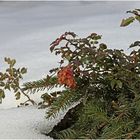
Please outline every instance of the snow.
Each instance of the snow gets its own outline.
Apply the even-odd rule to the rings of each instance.
[[[17,67],[20,66],[20,67],[24,66],[28,68],[28,73],[22,82],[30,81],[42,78],[48,74],[50,69],[58,65],[59,58],[54,55],[50,53],[49,48],[50,43],[54,40],[60,35],[66,31],[73,31],[81,37],[88,35],[93,32],[103,35],[102,42],[106,43],[111,48],[123,48],[126,52],[129,45],[136,40],[139,40],[139,33],[140,27],[137,22],[130,26],[125,28],[120,28],[120,22],[123,18],[128,16],[125,12],[132,9],[140,7],[140,2],[136,1],[130,2],[117,1],[113,2],[81,1],[71,2],[73,1],[65,2],[42,2],[15,2],[6,2],[2,1],[0,4],[0,71],[4,70],[6,66],[3,62],[3,57],[11,57],[17,59]],[[40,132],[47,131],[60,119],[59,116],[56,120],[52,120],[48,123],[44,117],[46,110],[39,110],[35,107],[30,107],[16,108],[17,104],[25,99],[23,98],[19,101],[15,101],[14,95],[10,92],[6,92],[6,97],[3,102],[0,106],[0,138],[4,139],[7,138],[11,138],[15,139],[22,138],[29,138],[33,139],[35,138],[44,139],[49,138],[45,136]],[[37,102],[41,94],[41,93],[31,95]]]
[[[0,109],[0,139],[40,139],[52,139],[51,137],[44,135],[49,132],[50,132],[55,125],[62,119],[68,110],[78,104],[78,102],[72,105],[63,112],[64,111],[60,111],[60,112],[56,117],[55,119],[51,118],[52,119],[47,119],[45,118],[45,114],[48,109],[38,109],[37,106],[29,106],[16,108],[4,109]]]
[[[13,108],[9,109],[1,109],[0,112],[0,139],[36,139],[49,139],[51,138],[46,136],[42,134],[41,133],[39,127],[40,125],[44,126],[46,122],[44,116],[45,110],[41,109],[39,110],[35,107],[31,107],[32,106],[28,107]]]

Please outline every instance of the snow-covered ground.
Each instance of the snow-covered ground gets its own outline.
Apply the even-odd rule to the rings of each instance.
[[[10,2],[6,2],[2,1],[0,4],[0,71],[4,70],[6,66],[3,62],[3,57],[11,57],[17,59],[17,66],[24,66],[28,68],[28,73],[24,78],[23,82],[42,78],[47,75],[49,70],[57,65],[59,60],[56,56],[50,53],[49,48],[49,44],[54,40],[60,35],[66,31],[73,31],[79,35],[79,36],[83,37],[93,32],[103,35],[102,41],[107,44],[111,48],[123,48],[125,51],[131,43],[136,40],[139,40],[140,34],[139,36],[140,25],[136,22],[132,25],[128,27],[124,28],[119,27],[121,19],[128,16],[125,12],[132,9],[136,8],[140,8],[140,2],[116,2],[101,2],[91,1],[87,2],[83,1],[71,2],[73,1],[65,2]],[[8,92],[7,91],[6,98],[0,106],[0,138],[47,138],[43,135],[39,134],[42,124],[47,127],[46,121],[42,118],[46,115],[44,110],[38,110],[33,107],[19,108],[15,108],[9,109],[12,107],[16,107],[18,102],[16,102],[14,97],[12,93]],[[34,97],[37,101],[40,95],[36,94],[35,93]],[[18,136],[17,133],[23,134]]]
[[[45,122],[44,117],[45,110],[39,110],[35,107],[24,107],[20,108],[14,108],[3,110],[1,108],[0,113],[0,139],[36,139],[44,139],[51,138],[41,134],[40,129],[40,125],[44,126]]]

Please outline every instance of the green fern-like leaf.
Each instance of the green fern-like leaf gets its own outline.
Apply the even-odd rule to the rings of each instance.
[[[67,139],[65,138],[70,139],[68,138],[72,139],[75,139],[77,137],[77,133],[72,129],[71,128],[61,131],[57,134],[57,138],[60,139]]]
[[[57,77],[51,77],[47,76],[46,78],[39,80],[31,82],[28,82],[24,84],[23,85],[24,88],[22,89],[25,91],[29,91],[27,92],[33,93],[37,92],[41,90],[45,90],[46,88],[49,89],[55,87],[59,86],[58,85],[57,81]]]
[[[61,95],[58,97],[57,98],[52,104],[48,112],[47,113],[47,117],[45,118],[55,118],[60,111],[60,110],[64,111],[65,110],[74,103],[80,100],[81,99],[80,96],[77,95],[78,93],[67,90],[63,90],[65,91],[62,91]]]
[[[105,128],[101,138],[110,139],[121,139],[123,134],[125,134],[129,129],[129,131],[133,128],[134,124],[134,121],[133,120],[129,120],[129,121],[124,122],[126,121],[118,121],[120,122],[113,121],[109,126],[108,124],[106,128]]]
[[[89,101],[85,106],[83,109],[83,113],[84,112],[82,116],[80,117],[79,124],[85,123],[86,121],[90,122],[88,121],[91,120],[96,123],[98,123],[95,125],[97,125],[103,122],[108,122],[108,118],[107,113],[103,108],[100,102],[99,104],[97,101],[91,100],[93,101]]]
[[[102,127],[108,123],[109,119],[107,115],[107,112],[105,111],[103,106],[102,103],[101,103],[97,101],[91,100],[92,101],[87,101],[87,105],[86,103],[84,107],[83,106],[82,112],[80,112],[81,114],[77,122],[73,127],[73,128],[78,134],[77,138],[84,139],[86,138],[93,139],[97,138],[98,132],[98,128],[99,130],[101,126]]]

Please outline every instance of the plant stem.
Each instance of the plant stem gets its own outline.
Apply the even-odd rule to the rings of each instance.
[[[33,104],[31,105],[36,105],[35,101],[30,98],[20,87],[18,87],[22,93],[22,94],[28,98],[28,102],[29,101]]]

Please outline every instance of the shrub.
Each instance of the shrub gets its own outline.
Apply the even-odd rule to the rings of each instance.
[[[58,73],[58,83],[65,85],[65,89],[60,95],[52,104],[50,108],[49,112],[47,112],[47,118],[56,117],[60,110],[64,110],[67,106],[72,105],[72,103],[78,102],[79,104],[74,107],[67,112],[65,116],[53,129],[48,135],[52,136],[54,138],[67,138],[71,138],[75,139],[80,138],[86,138],[91,139],[100,138],[109,139],[136,138],[140,138],[140,71],[140,49],[132,50],[130,54],[126,54],[123,50],[113,49],[108,49],[106,44],[100,42],[101,36],[94,33],[85,38],[78,38],[75,33],[70,32],[66,32],[60,37],[52,43],[50,48],[53,53],[54,51],[56,55],[61,55],[62,59],[60,68],[56,68],[54,72]],[[129,13],[133,13],[135,17],[131,17],[122,20],[121,26],[126,26],[135,20],[135,19],[139,21],[139,8],[133,11],[129,11]],[[69,69],[70,66],[70,80],[72,76],[74,84],[74,88],[70,87],[67,81],[67,72],[63,72]],[[130,48],[140,45],[139,41],[137,41],[131,44]],[[59,81],[60,76],[61,76],[61,80]]]

